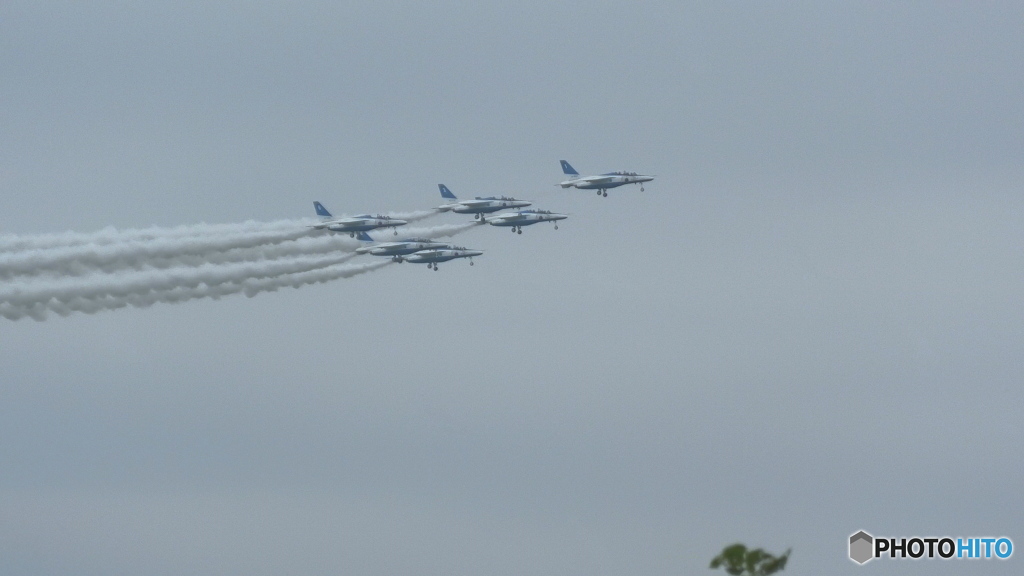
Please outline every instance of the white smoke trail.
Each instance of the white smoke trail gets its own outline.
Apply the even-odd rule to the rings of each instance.
[[[217,224],[209,224],[203,223],[170,227],[155,227],[120,230],[114,227],[108,227],[89,233],[71,232],[30,235],[4,234],[0,236],[0,253],[5,252],[42,249],[93,244],[100,246],[126,242],[146,242],[161,239],[170,239],[213,235],[240,234],[263,231],[301,228],[316,222],[312,219],[290,219],[267,222],[255,221],[251,220],[239,223]]]
[[[38,321],[46,320],[49,311],[64,316],[77,312],[91,314],[106,310],[113,310],[129,306],[141,308],[150,306],[156,303],[178,303],[196,299],[212,298],[217,299],[224,296],[242,293],[251,298],[262,292],[275,291],[284,287],[298,288],[305,285],[326,282],[370,272],[392,264],[391,259],[368,264],[353,266],[340,266],[334,265],[321,269],[264,278],[251,278],[236,282],[229,282],[213,285],[200,285],[116,296],[108,295],[98,298],[75,297],[64,301],[53,301],[22,306],[17,306],[0,301],[0,316],[13,320],[30,317]]]
[[[69,302],[78,299],[92,300],[107,297],[124,297],[134,294],[144,294],[155,291],[165,291],[180,287],[194,288],[202,284],[210,286],[256,278],[263,278],[308,271],[323,268],[344,262],[354,257],[354,252],[334,256],[314,258],[308,257],[280,260],[249,262],[226,265],[205,265],[195,268],[176,268],[165,270],[120,274],[87,276],[76,282],[56,281],[20,283],[9,284],[0,289],[0,304],[8,304],[15,307],[32,307],[38,304],[47,305],[52,302]]]
[[[15,234],[0,234],[0,253],[86,245],[91,244],[99,246],[129,242],[148,242],[163,239],[192,238],[203,236],[231,234],[241,234],[274,230],[302,228],[319,221],[313,218],[301,218],[299,219],[285,219],[267,222],[250,220],[238,223],[214,224],[202,223],[169,227],[158,227],[119,229],[111,226],[92,232],[84,233],[71,231],[55,233],[23,235]],[[433,209],[402,212],[388,212],[389,216],[411,222],[416,222],[440,213]]]
[[[482,223],[478,221],[472,221],[459,224],[449,224],[426,228],[409,228],[403,230],[403,236],[408,238],[417,237],[432,239],[444,237],[451,237],[476,227]]]
[[[201,254],[150,259],[145,262],[146,267],[161,269],[177,267],[197,267],[207,264],[226,264],[250,261],[275,260],[301,256],[313,256],[341,252],[353,252],[364,243],[344,235],[327,235],[316,237],[306,237],[291,241],[248,248],[238,248]],[[113,270],[103,269],[104,273],[117,270],[116,266]]]
[[[386,260],[362,266],[337,268],[338,264],[355,257],[354,248],[363,244],[344,235],[331,235],[285,239],[279,234],[258,233],[239,236],[236,229],[234,233],[195,239],[162,237],[150,242],[131,241],[127,246],[116,244],[104,246],[87,245],[58,247],[50,251],[37,249],[26,252],[49,263],[63,263],[49,270],[79,275],[71,282],[65,277],[39,279],[40,269],[24,270],[26,278],[0,286],[0,316],[15,319],[31,317],[42,321],[49,311],[65,315],[75,312],[91,313],[128,306],[144,307],[157,302],[176,302],[199,298],[214,298],[242,291],[250,295],[282,287],[324,282],[376,269],[391,262]],[[410,234],[430,238],[453,236],[478,226],[479,222],[471,222],[407,230]],[[14,269],[12,263],[23,265],[31,260],[13,258],[24,253],[0,255],[0,261]],[[273,244],[244,247],[231,247],[258,242],[262,239]],[[287,234],[309,234],[309,230],[291,231]],[[80,255],[80,260],[69,259],[70,254]],[[198,250],[199,245],[209,252]]]
[[[408,222],[416,222],[430,217],[439,214],[440,212],[431,208],[430,210],[423,210],[403,212],[391,212],[387,213],[388,216],[394,218],[404,220]]]
[[[364,243],[345,235],[294,229],[275,232],[268,236],[266,232],[195,238],[170,239],[164,238],[146,243],[138,242],[97,246],[91,244],[42,250],[38,249],[0,255],[0,279],[46,275],[57,276],[81,276],[98,272],[110,273],[121,270],[140,270],[146,268],[166,269],[176,267],[276,259],[301,255],[323,254],[340,250],[353,251]],[[468,230],[479,224],[474,222],[404,230],[407,237],[417,236],[431,238],[451,236]],[[283,240],[289,234],[319,234],[317,237],[299,237],[293,241]]]
[[[159,238],[148,241],[131,241],[103,245],[85,244],[44,249],[36,249],[0,254],[0,280],[22,275],[37,275],[43,273],[50,273],[66,275],[81,275],[84,269],[111,270],[126,268],[138,268],[155,259],[170,259],[259,246],[277,244],[313,235],[324,235],[322,231],[295,227],[287,228],[179,238]]]
[[[28,270],[22,269],[19,274],[4,274],[0,271],[0,279],[19,277],[34,277],[46,275],[52,277],[77,277],[99,272],[110,273],[127,270],[164,269],[179,267],[197,267],[207,264],[223,264],[250,261],[271,260],[304,255],[314,255],[338,252],[351,252],[364,243],[345,236],[329,234],[317,237],[306,237],[291,241],[248,248],[234,248],[221,251],[215,250],[205,253],[130,259],[116,259],[88,264],[76,261],[68,262],[53,268],[39,267]]]
[[[251,298],[262,292],[275,291],[283,287],[299,288],[305,285],[329,282],[338,279],[350,277],[379,269],[394,263],[395,262],[390,259],[363,265],[340,267],[334,267],[272,278],[249,280],[240,283],[241,290],[247,297]]]

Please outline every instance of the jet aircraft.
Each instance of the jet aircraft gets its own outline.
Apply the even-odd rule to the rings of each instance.
[[[582,177],[566,160],[560,160],[561,167],[568,179],[559,184],[563,189],[571,187],[586,190],[596,190],[598,195],[607,197],[607,189],[614,188],[629,184],[640,184],[640,190],[644,191],[643,183],[654,180],[654,176],[641,175],[634,172],[613,172],[597,175]]]
[[[429,269],[431,268],[436,271],[438,263],[460,258],[470,258],[470,265],[473,265],[472,257],[481,255],[484,252],[477,250],[472,250],[462,247],[451,247],[447,248],[428,249],[413,253],[406,256],[398,256],[403,261],[407,261],[413,263],[426,263]]]
[[[517,208],[530,206],[531,202],[520,200],[510,197],[503,196],[497,197],[477,197],[473,200],[460,200],[443,184],[438,184],[442,198],[453,202],[437,207],[440,212],[450,211],[461,214],[474,214],[475,219],[484,220],[483,214],[495,212],[507,208]]]
[[[505,227],[511,227],[513,232],[522,234],[522,226],[526,226],[549,221],[554,222],[568,218],[567,215],[555,213],[545,210],[524,210],[520,211],[507,213],[497,215],[486,218],[486,222],[494,226]],[[553,227],[557,230],[558,226],[556,222]]]
[[[369,215],[360,215],[352,217],[334,218],[331,214],[320,202],[314,201],[314,207],[317,215],[322,219],[321,223],[309,226],[316,229],[325,229],[335,232],[348,232],[351,237],[355,237],[357,232],[364,232],[380,228],[390,227],[394,229],[394,235],[398,234],[397,227],[407,224],[407,221],[380,215],[373,216]]]
[[[403,256],[430,249],[452,249],[453,247],[449,244],[422,238],[410,238],[394,242],[380,243],[370,246],[362,246],[355,251],[359,254],[368,254],[376,256],[383,256],[390,257],[397,262],[401,262]],[[361,240],[366,241],[372,241],[368,234],[361,232],[357,237]]]

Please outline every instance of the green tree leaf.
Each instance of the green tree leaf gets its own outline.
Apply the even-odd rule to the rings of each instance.
[[[710,568],[715,569],[722,568],[729,574],[733,576],[769,576],[784,569],[792,549],[790,549],[780,556],[775,556],[759,548],[750,551],[743,543],[736,543],[724,548],[721,553],[711,561]]]

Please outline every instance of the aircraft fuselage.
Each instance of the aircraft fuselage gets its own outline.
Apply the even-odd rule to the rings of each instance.
[[[560,183],[561,188],[568,188],[572,187],[585,190],[601,190],[614,188],[629,184],[640,184],[652,181],[655,177],[636,174],[611,173],[593,177],[578,178],[567,180]]]
[[[489,218],[485,221],[493,226],[504,227],[517,227],[526,226],[542,222],[556,221],[566,219],[567,215],[548,212],[546,211],[522,211],[494,216]]]
[[[464,249],[430,249],[417,252],[404,257],[405,262],[418,263],[434,264],[448,261],[460,258],[473,258],[471,257],[482,255],[483,251]]]
[[[422,241],[403,241],[380,244],[373,246],[364,247],[357,249],[357,253],[364,254],[370,254],[376,256],[402,256],[430,249],[450,248],[450,244],[436,242]]]

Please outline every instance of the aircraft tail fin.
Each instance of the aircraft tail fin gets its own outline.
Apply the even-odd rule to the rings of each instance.
[[[457,200],[457,197],[450,191],[446,185],[442,184],[438,184],[441,196],[446,199],[453,200]]]
[[[357,233],[355,237],[359,240],[363,242],[373,242],[374,240],[369,236],[367,232],[363,231]]]
[[[313,204],[317,215],[323,219],[332,218],[331,214],[319,201],[314,201]]]
[[[579,176],[579,174],[568,162],[564,160],[559,160],[564,173],[570,176]]]

